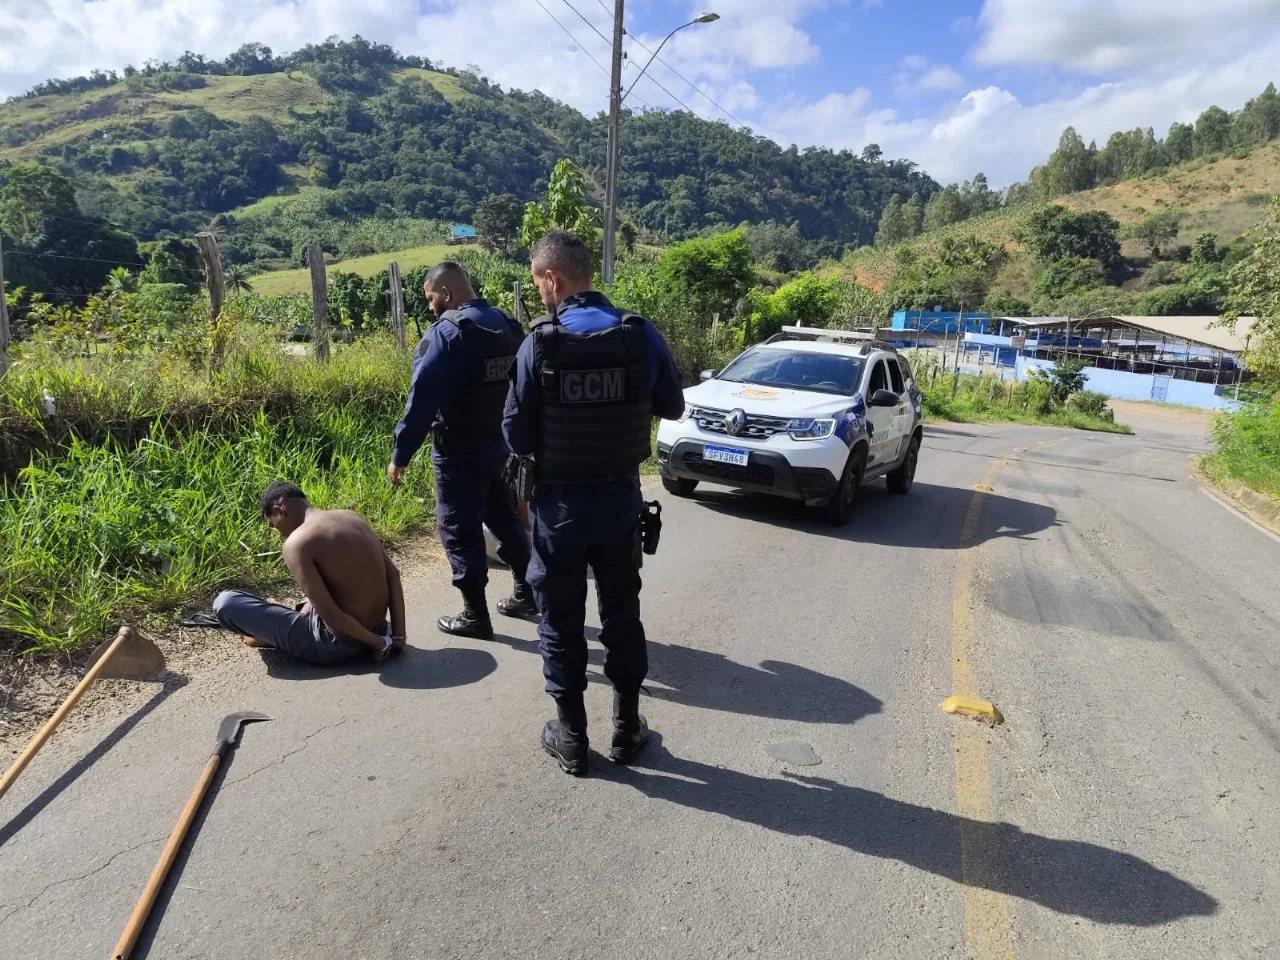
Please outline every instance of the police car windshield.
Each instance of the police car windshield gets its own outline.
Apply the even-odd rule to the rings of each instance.
[[[750,350],[728,366],[717,379],[843,395],[853,395],[861,378],[863,359],[834,354],[771,347]]]

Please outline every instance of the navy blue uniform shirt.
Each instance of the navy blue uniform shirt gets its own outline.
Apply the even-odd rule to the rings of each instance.
[[[520,455],[527,456],[535,453],[539,407],[539,386],[534,370],[534,338],[531,334],[523,343],[517,356],[514,379],[504,414],[503,431],[510,449]],[[646,349],[645,362],[645,381],[652,397],[654,415],[664,419],[678,419],[684,410],[683,392],[678,371],[664,339],[651,323],[644,324]],[[620,313],[601,292],[588,291],[566,299],[556,310],[559,321],[570,333],[587,334],[602,331],[621,323]]]
[[[429,328],[416,352],[413,376],[404,415],[394,431],[393,464],[406,468],[430,433],[438,413],[442,411],[447,418],[463,387],[460,331],[455,323],[437,320]],[[497,331],[507,330],[508,321],[503,313],[481,297],[460,305],[456,310],[463,311],[478,326]],[[507,453],[506,446],[498,440],[491,451],[479,451],[483,455]]]

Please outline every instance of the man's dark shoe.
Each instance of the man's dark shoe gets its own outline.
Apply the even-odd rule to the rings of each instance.
[[[614,691],[614,730],[612,738],[610,757],[616,763],[623,765],[632,763],[648,741],[650,733],[646,718],[639,713],[639,693],[624,696]]]
[[[464,608],[458,616],[442,616],[438,621],[438,629],[447,634],[481,640],[493,640],[494,632],[489,615],[483,590],[463,589]]]
[[[536,621],[540,619],[539,611],[533,597],[531,587],[525,581],[516,581],[512,596],[498,601],[496,605],[497,610],[501,615],[513,618]]]
[[[542,744],[545,750],[556,759],[562,770],[575,776],[582,776],[587,773],[589,744],[584,702],[580,699],[557,702],[558,717],[548,722],[542,733]]]

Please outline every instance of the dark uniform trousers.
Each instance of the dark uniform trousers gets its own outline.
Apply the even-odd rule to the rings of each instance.
[[[507,455],[432,456],[436,493],[436,512],[438,533],[451,565],[454,585],[466,595],[468,591],[482,591],[488,583],[488,565],[482,524],[487,524],[500,544],[498,555],[511,569],[517,580],[525,579],[530,560],[528,540],[518,516],[515,495],[502,477]]]
[[[593,483],[544,485],[530,505],[533,551],[527,574],[542,617],[539,633],[547,692],[554,697],[580,694],[586,690],[588,654],[585,633],[586,576],[589,565],[595,581],[601,625],[600,641],[605,648],[604,674],[622,695],[637,694],[648,670],[645,636],[640,617],[639,595],[641,587],[636,550],[642,497],[638,478]]]

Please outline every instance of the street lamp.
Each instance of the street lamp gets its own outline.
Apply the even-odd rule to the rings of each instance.
[[[672,30],[656,48],[625,94],[622,93],[622,53],[624,0],[615,0],[613,48],[606,168],[606,181],[601,273],[605,286],[612,285],[614,278],[616,251],[617,200],[619,153],[619,122],[622,103],[634,88],[668,41],[679,31],[697,24],[709,24],[721,18],[715,12],[705,12]]]

